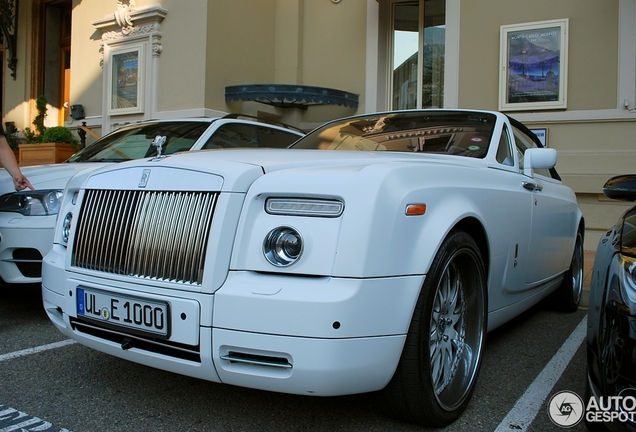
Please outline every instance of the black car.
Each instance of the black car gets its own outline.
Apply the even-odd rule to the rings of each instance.
[[[589,430],[636,430],[636,205],[624,213],[613,228],[600,239],[596,252],[591,283],[588,316],[587,349],[588,370],[586,394],[587,411],[585,419]],[[604,194],[611,199],[636,201],[636,174],[613,177],[607,181],[603,189]]]

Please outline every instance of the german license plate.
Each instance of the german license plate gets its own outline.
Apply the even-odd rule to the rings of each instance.
[[[169,326],[169,312],[167,302],[157,301],[86,288],[77,287],[77,316],[99,321],[105,324],[123,327],[144,333],[159,336],[167,337]]]

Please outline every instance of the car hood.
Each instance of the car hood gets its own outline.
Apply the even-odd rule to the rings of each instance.
[[[346,151],[340,150],[336,151],[297,149],[240,149],[236,150],[218,150],[202,151],[194,153],[177,155],[179,163],[186,161],[189,166],[195,167],[199,165],[210,167],[210,161],[215,160],[221,163],[236,163],[261,166],[265,173],[286,169],[293,169],[305,167],[314,167],[355,164],[368,165],[393,161],[412,162],[432,162],[437,164],[472,165],[483,163],[481,159],[476,159],[442,154],[422,153],[417,154],[400,152],[375,151]]]
[[[103,167],[110,164],[104,163],[64,163],[60,164],[44,165],[21,167],[22,172],[32,184],[36,190],[45,189],[64,189],[69,179],[79,172],[85,170],[92,170]],[[4,194],[14,192],[14,186],[11,177],[5,169],[0,170],[0,194]]]
[[[418,154],[391,152],[335,151],[280,149],[243,149],[239,150],[226,150],[194,151],[165,157],[159,160],[148,159],[125,162],[93,172],[88,176],[77,176],[82,178],[90,177],[85,186],[89,188],[119,189],[140,188],[174,190],[207,190],[214,189],[231,192],[246,192],[256,179],[267,174],[287,174],[292,182],[294,175],[307,174],[314,176],[337,176],[346,172],[359,173],[372,166],[413,164],[435,166],[469,166],[476,167],[485,166],[484,160],[464,157],[432,154]],[[182,170],[191,171],[184,177]]]

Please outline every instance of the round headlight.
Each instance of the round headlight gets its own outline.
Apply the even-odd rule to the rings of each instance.
[[[292,264],[298,260],[302,253],[303,247],[303,243],[301,235],[294,229],[290,227],[278,227],[268,233],[263,244],[263,251],[266,258],[271,264],[281,267],[288,266]]]
[[[62,240],[64,244],[67,244],[69,238],[72,218],[73,216],[71,212],[70,212],[68,213],[67,213],[63,220],[62,225]]]
[[[59,211],[60,205],[60,200],[63,194],[63,191],[51,191],[47,193],[44,197],[43,202],[44,206],[46,209],[48,214],[55,214]]]

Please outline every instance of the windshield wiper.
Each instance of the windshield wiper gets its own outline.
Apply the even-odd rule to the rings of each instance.
[[[119,162],[123,162],[133,160],[131,159],[111,158],[101,158],[97,159],[92,159],[78,160],[73,162],[115,162],[115,163]]]

